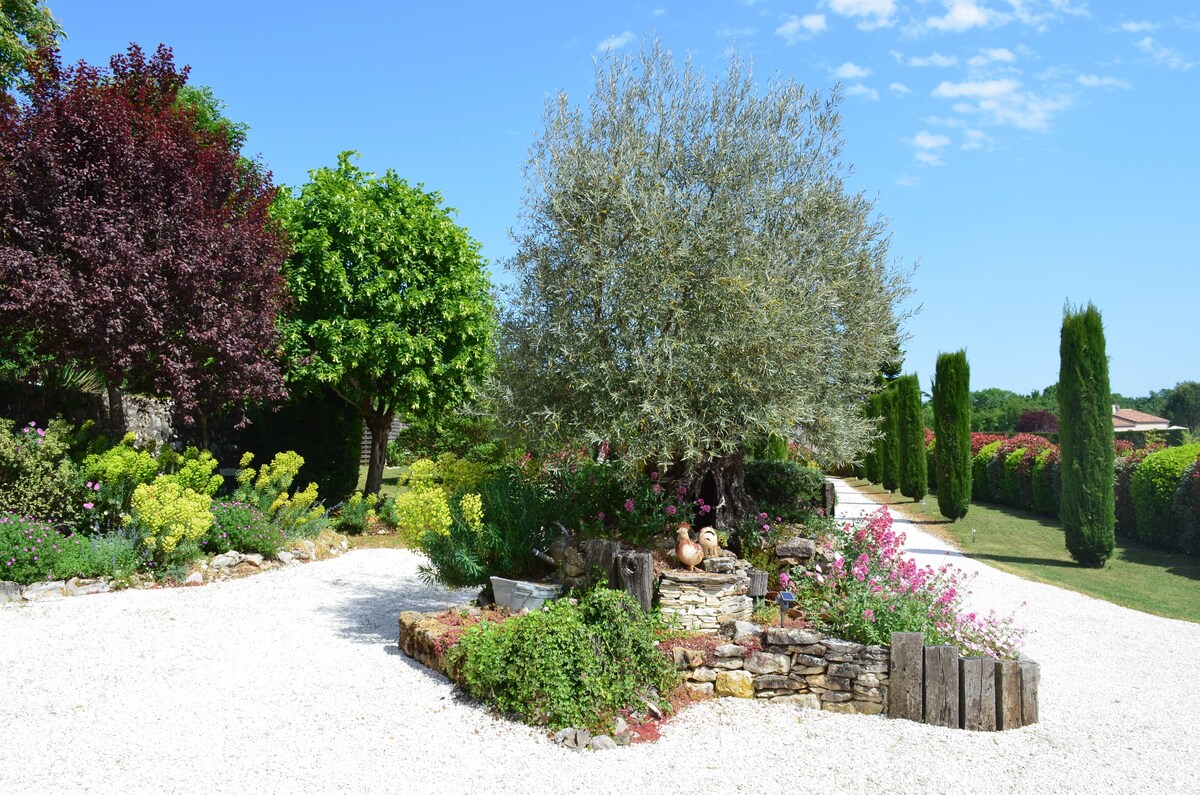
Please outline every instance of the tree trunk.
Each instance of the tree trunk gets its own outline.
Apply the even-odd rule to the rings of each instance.
[[[383,414],[373,413],[365,418],[371,436],[370,455],[366,480],[364,494],[378,494],[382,485],[383,471],[386,461],[388,438],[394,415],[390,413]]]
[[[694,524],[695,528],[712,527],[727,530],[734,528],[740,521],[751,513],[753,505],[744,488],[744,453],[737,454],[709,460],[692,466],[690,492],[704,500],[704,504],[713,506],[713,510],[706,513],[697,508]]]
[[[106,384],[108,403],[108,420],[110,437],[117,441],[123,437],[127,430],[123,405],[123,395],[120,385],[110,378]]]

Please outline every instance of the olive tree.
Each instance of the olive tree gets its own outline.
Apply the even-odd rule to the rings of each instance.
[[[525,167],[526,195],[509,267],[514,277],[503,318],[500,375],[504,418],[535,440],[550,443],[608,440],[633,460],[655,461],[698,490],[716,491],[727,503],[717,522],[726,527],[746,509],[741,467],[748,444],[771,433],[800,442],[825,462],[855,459],[874,428],[860,410],[879,365],[898,344],[897,302],[907,293],[907,277],[889,267],[887,230],[867,198],[846,190],[836,91],[825,96],[779,76],[759,90],[748,65],[734,54],[723,77],[711,85],[689,59],[681,65],[654,39],[635,56],[609,56],[596,67],[594,92],[583,108],[561,93],[547,103],[543,131],[533,144]]]

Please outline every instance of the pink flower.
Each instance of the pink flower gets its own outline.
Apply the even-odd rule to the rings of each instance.
[[[83,505],[84,508],[90,510],[94,508],[94,504],[90,502],[85,502]]]
[[[635,502],[631,499],[627,499],[624,504],[624,507],[627,512],[632,512],[635,507]]]
[[[659,477],[659,473],[657,472],[651,472],[650,475],[650,479],[653,481],[657,481]]]
[[[657,483],[655,483],[652,488],[653,493],[657,495],[662,493],[663,489],[661,485]]]
[[[665,510],[668,515],[672,516],[676,515],[677,511],[676,506],[672,505],[668,505]]]
[[[597,519],[601,521],[603,521],[604,520],[606,516],[605,512],[601,511],[597,513]]]
[[[687,487],[684,485],[679,485],[677,488],[677,494],[681,496],[686,495],[687,491]]]
[[[873,623],[875,619],[875,615],[873,609],[868,608],[863,611],[863,618],[869,622]]]

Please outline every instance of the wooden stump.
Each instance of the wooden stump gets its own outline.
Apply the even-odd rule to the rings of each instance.
[[[621,589],[636,598],[643,610],[648,612],[651,608],[653,593],[653,561],[652,554],[648,552],[622,552],[617,555],[616,566]]]
[[[951,645],[940,645],[924,647],[924,722],[928,724],[953,728],[959,728],[959,660],[957,648]]]
[[[1003,730],[1018,728],[1022,725],[1020,673],[1018,662],[1013,660],[1003,660],[995,662],[995,681],[997,728]]]
[[[996,731],[995,662],[992,658],[963,658],[959,660],[960,680],[959,687],[960,699],[960,728],[977,731]]]
[[[755,569],[750,569],[750,578],[747,595],[755,599],[761,599],[765,597],[767,590],[767,584],[768,572]]]
[[[1021,704],[1021,725],[1025,726],[1037,723],[1039,719],[1038,700],[1038,693],[1040,678],[1040,665],[1032,660],[1021,660],[1018,665],[1020,676]]]
[[[603,572],[607,587],[616,589],[620,587],[616,558],[620,550],[619,541],[592,539],[584,541],[582,545],[589,583],[591,582],[595,567]]]
[[[923,652],[923,633],[893,633],[891,637],[891,651],[888,696],[888,712],[890,717],[906,719],[921,722],[923,718],[924,663]]]

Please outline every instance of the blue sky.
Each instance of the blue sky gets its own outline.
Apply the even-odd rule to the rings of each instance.
[[[731,44],[753,58],[760,81],[778,72],[814,88],[843,87],[842,119],[853,188],[874,196],[893,233],[891,252],[900,268],[917,263],[905,367],[928,385],[937,352],[967,348],[975,388],[1040,389],[1057,380],[1059,331],[1064,303],[1094,302],[1104,315],[1113,391],[1135,396],[1200,377],[1197,319],[1200,102],[1200,10],[1189,1],[1134,3],[1069,0],[731,0],[725,2],[565,3],[225,2],[48,0],[68,34],[63,57],[101,63],[134,40],[150,51],[161,41],[228,105],[228,116],[251,125],[247,149],[258,154],[280,183],[299,186],[312,168],[334,164],[339,150],[358,149],[364,168],[391,169],[442,194],[482,246],[499,281],[512,247],[507,230],[516,222],[523,190],[520,170],[549,96],[561,90],[582,104],[593,86],[593,64],[605,48],[629,51],[654,32],[677,54],[690,53],[709,76],[719,75]]]

